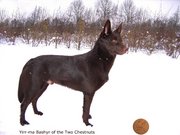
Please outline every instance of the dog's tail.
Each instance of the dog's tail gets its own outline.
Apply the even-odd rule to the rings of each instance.
[[[30,87],[31,82],[32,70],[31,71],[32,67],[32,59],[26,63],[24,67],[20,76],[18,90],[18,99],[21,104],[23,100],[25,95]]]

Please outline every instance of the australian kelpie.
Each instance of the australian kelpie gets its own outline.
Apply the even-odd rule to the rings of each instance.
[[[75,90],[83,92],[84,97],[83,106],[83,114],[82,116],[84,124],[92,126],[93,125],[88,122],[91,117],[89,113],[92,100],[95,93],[102,85],[108,81],[108,75],[111,68],[113,64],[117,54],[121,55],[127,52],[128,49],[123,43],[121,35],[122,24],[114,31],[111,30],[111,24],[109,20],[107,20],[101,33],[92,50],[84,54],[72,56],[47,55],[40,56],[30,59],[25,65],[22,71],[19,82],[18,95],[18,99],[21,104],[20,125],[30,124],[25,120],[25,113],[28,106],[31,102],[33,107],[34,113],[39,115],[43,115],[43,112],[38,111],[37,106],[37,100],[43,93],[47,88],[49,84],[53,84],[54,83],[69,87]]]

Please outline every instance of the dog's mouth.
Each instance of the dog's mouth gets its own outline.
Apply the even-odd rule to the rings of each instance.
[[[128,53],[128,47],[122,47],[124,48],[120,48],[119,52],[116,54],[122,55],[126,53],[127,51]]]

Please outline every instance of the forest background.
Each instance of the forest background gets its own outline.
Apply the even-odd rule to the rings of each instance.
[[[150,54],[161,51],[174,58],[177,58],[180,54],[180,7],[177,8],[174,13],[170,17],[166,14],[162,14],[161,10],[156,14],[152,15],[151,13],[146,10],[141,8],[137,8],[132,0],[124,0],[120,5],[112,2],[111,0],[97,0],[97,1],[93,9],[91,8],[86,8],[82,0],[74,0],[69,6],[66,11],[62,11],[61,8],[57,9],[51,16],[45,8],[38,6],[37,5],[34,9],[29,15],[25,15],[18,9],[10,15],[4,9],[0,9],[0,42],[5,44],[7,43],[13,45],[17,44],[16,41],[18,38],[21,42],[34,46],[32,47],[38,46],[43,43],[47,46],[52,45],[56,48],[60,45],[64,45],[70,48],[74,47],[79,50],[83,47],[88,47],[92,48],[101,31],[105,21],[109,18],[112,22],[112,27],[114,28],[118,26],[123,21],[123,33],[122,33],[125,44],[129,46],[131,52],[135,52],[140,50],[148,54]]]

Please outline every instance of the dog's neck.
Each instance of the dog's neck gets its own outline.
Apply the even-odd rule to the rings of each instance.
[[[98,56],[98,60],[103,61],[109,61],[113,60],[114,62],[115,55],[110,54],[110,52],[103,46],[99,44],[97,44],[94,49],[96,49]]]
[[[99,65],[103,65],[105,71],[108,72],[109,72],[114,62],[116,55],[111,55],[108,51],[107,49],[102,47],[101,44],[96,43],[93,49],[88,53],[88,57],[91,57],[90,62],[96,63],[97,65],[101,64]]]

